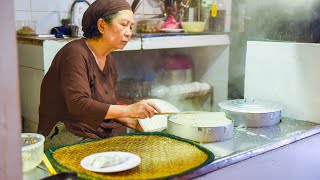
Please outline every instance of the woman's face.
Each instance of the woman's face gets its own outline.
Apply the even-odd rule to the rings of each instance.
[[[121,10],[123,11],[119,11],[110,24],[106,24],[106,28],[103,31],[102,38],[107,41],[109,45],[113,47],[115,49],[123,49],[130,39],[132,35],[132,30],[134,23],[134,21],[133,12],[129,10]]]

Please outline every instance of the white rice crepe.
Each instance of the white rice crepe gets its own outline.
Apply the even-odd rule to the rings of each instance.
[[[116,155],[100,156],[95,156],[90,159],[90,163],[92,167],[97,168],[102,168],[117,165],[126,161],[128,158],[124,156],[122,156],[115,154]]]
[[[226,116],[224,112],[203,112],[199,111],[194,114],[178,114],[171,117],[170,116],[170,121],[174,122],[175,123],[188,126],[199,127],[217,127],[230,125],[232,122],[230,119],[226,118]]]
[[[139,119],[139,123],[145,132],[153,132],[157,131],[159,132],[167,128],[167,116],[169,115],[156,115],[151,118]],[[148,101],[150,101],[154,103],[160,108],[161,112],[180,112],[180,110],[173,105],[163,100],[157,99],[148,99]]]

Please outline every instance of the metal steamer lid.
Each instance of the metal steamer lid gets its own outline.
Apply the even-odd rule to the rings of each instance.
[[[221,108],[227,110],[236,112],[255,113],[266,113],[280,111],[282,110],[283,106],[274,102],[256,99],[248,99],[244,98],[246,99],[237,99],[225,101],[218,104],[220,107]]]

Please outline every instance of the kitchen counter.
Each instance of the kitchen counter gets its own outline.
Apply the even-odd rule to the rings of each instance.
[[[319,133],[320,133],[320,124],[318,124],[311,122],[297,120],[281,117],[281,123],[273,126],[261,128],[247,128],[235,127],[234,132],[233,138],[223,142],[207,143],[201,144],[213,152],[215,156],[215,160],[210,164],[183,177],[187,179],[197,177],[202,175],[219,169],[245,160],[278,148]]]
[[[200,144],[213,152],[215,156],[215,160],[210,164],[207,165],[202,168],[197,170],[182,177],[178,178],[189,179],[201,176],[208,173],[212,173],[219,169],[245,160],[278,148],[308,137],[316,134],[320,133],[320,124],[305,121],[301,121],[292,119],[285,118],[281,118],[281,123],[273,126],[262,128],[253,128],[235,127],[234,132],[233,138],[222,142],[206,143]],[[24,179],[31,179],[35,177],[44,177],[48,175],[47,171],[43,170],[43,167],[39,167],[34,170],[24,175]]]
[[[38,36],[17,36],[17,39],[18,43],[24,44],[28,44],[40,46],[43,46],[43,42],[46,41],[50,40],[61,41],[69,41],[77,39],[80,39],[78,38],[73,38],[69,37],[65,38],[56,38],[52,35],[40,35]]]

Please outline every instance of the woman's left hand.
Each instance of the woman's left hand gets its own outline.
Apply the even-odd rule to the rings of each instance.
[[[138,119],[134,118],[117,118],[116,121],[128,127],[137,131],[138,131],[142,132],[143,130],[139,123]]]

